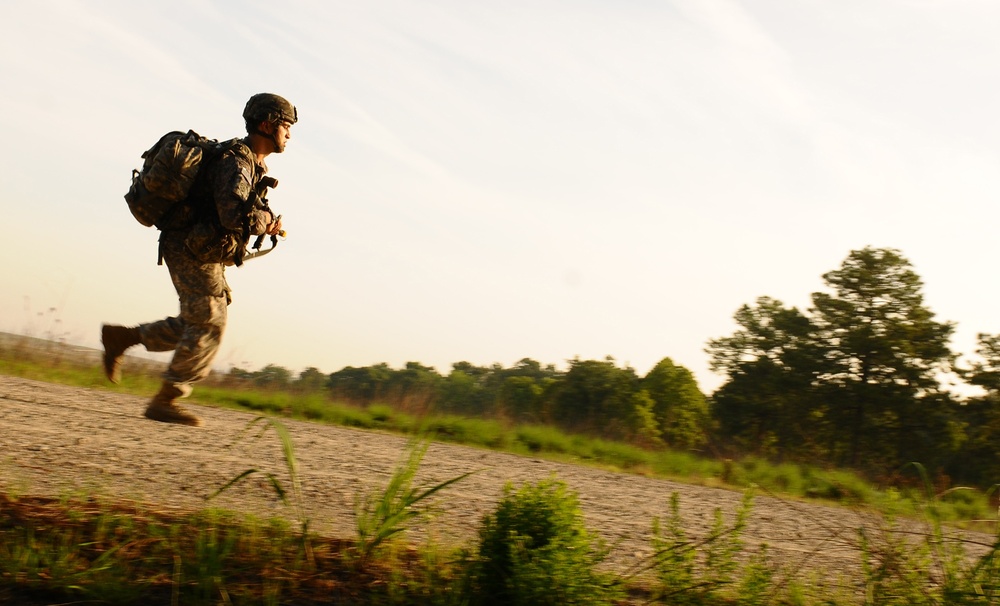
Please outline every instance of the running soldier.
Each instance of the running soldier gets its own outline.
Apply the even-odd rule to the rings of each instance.
[[[201,169],[183,210],[161,229],[159,255],[166,264],[180,302],[180,311],[177,316],[133,327],[106,324],[102,326],[103,360],[105,374],[111,382],[119,382],[125,350],[139,343],[152,352],[174,351],[160,389],[147,406],[144,417],[157,421],[195,426],[201,425],[200,419],[177,405],[176,400],[188,396],[194,383],[208,376],[225,328],[231,292],[224,275],[226,265],[241,265],[250,237],[281,234],[281,217],[273,215],[262,196],[261,182],[267,170],[264,160],[270,153],[282,153],[290,137],[290,129],[297,121],[297,110],[285,99],[275,94],[261,93],[250,98],[242,112],[248,135]]]

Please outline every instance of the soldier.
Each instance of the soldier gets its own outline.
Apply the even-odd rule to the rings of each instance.
[[[224,275],[226,265],[241,264],[250,236],[275,235],[281,232],[281,218],[273,214],[258,193],[258,186],[267,170],[264,160],[270,153],[282,153],[290,136],[290,127],[297,122],[297,110],[285,99],[275,94],[259,93],[249,99],[243,112],[248,135],[218,157],[202,166],[183,211],[160,230],[160,256],[167,266],[180,303],[180,315],[133,327],[102,325],[103,361],[106,377],[116,384],[120,379],[122,359],[127,348],[141,344],[149,351],[173,351],[174,355],[163,377],[162,387],[148,404],[144,417],[157,421],[195,426],[201,425],[200,419],[176,404],[176,399],[188,396],[194,383],[208,376],[225,328],[231,294]]]

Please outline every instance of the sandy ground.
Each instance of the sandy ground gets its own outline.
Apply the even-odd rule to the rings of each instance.
[[[193,428],[156,423],[142,418],[145,399],[113,392],[70,387],[0,376],[0,487],[21,494],[60,496],[76,490],[152,503],[161,508],[201,508],[207,496],[245,469],[258,468],[288,479],[278,441],[271,433],[257,442],[236,439],[255,415],[188,404],[204,421],[204,427]],[[686,530],[695,538],[707,534],[719,508],[729,521],[742,496],[740,492],[704,487],[446,444],[433,444],[425,457],[417,482],[426,486],[472,471],[478,472],[440,493],[435,517],[408,532],[411,541],[420,541],[429,536],[441,543],[459,545],[474,541],[481,517],[492,510],[507,482],[518,485],[555,476],[578,494],[587,526],[613,547],[609,565],[623,572],[649,559],[652,518],[668,516],[670,494],[678,493]],[[301,468],[305,510],[314,529],[345,538],[354,536],[354,504],[358,495],[382,486],[407,449],[405,437],[287,420]],[[774,560],[791,576],[804,574],[829,580],[857,578],[860,556],[857,547],[858,528],[865,527],[877,533],[879,520],[856,511],[789,501],[757,495],[745,539],[749,546],[765,543]],[[215,506],[246,511],[261,517],[294,515],[260,480],[241,483],[212,502]],[[971,535],[972,540],[989,544],[991,536]]]

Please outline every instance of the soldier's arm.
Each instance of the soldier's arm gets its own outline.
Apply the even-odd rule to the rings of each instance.
[[[220,158],[215,181],[215,200],[220,221],[223,227],[230,230],[242,230],[249,209],[249,219],[250,235],[264,235],[273,221],[273,214],[263,206],[253,188],[252,184],[255,168],[245,159],[229,151]]]

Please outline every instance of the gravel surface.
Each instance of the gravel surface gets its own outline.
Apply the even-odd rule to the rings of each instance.
[[[0,488],[20,494],[58,496],[81,491],[150,503],[162,509],[205,507],[206,497],[241,472],[252,467],[271,472],[288,481],[279,444],[271,432],[256,441],[237,439],[254,415],[236,411],[184,404],[203,419],[203,427],[194,428],[157,423],[142,418],[146,399],[109,391],[84,389],[0,376]],[[471,471],[478,472],[442,492],[437,502],[438,515],[408,533],[417,542],[429,536],[440,543],[459,545],[474,540],[482,516],[492,510],[507,481],[517,485],[555,476],[578,494],[587,525],[613,547],[609,565],[624,572],[652,555],[649,541],[652,518],[668,516],[670,494],[678,493],[686,531],[693,537],[705,536],[713,524],[716,508],[729,520],[742,498],[741,492],[692,485],[435,442],[426,455],[416,482],[424,486]],[[354,537],[354,503],[358,495],[382,486],[406,451],[406,439],[394,435],[286,420],[295,446],[304,492],[304,507],[314,529],[338,537]],[[745,540],[750,545],[766,543],[771,557],[791,574],[812,574],[828,580],[858,576],[860,558],[856,542],[858,528],[878,529],[879,520],[856,511],[756,496]],[[293,512],[276,500],[272,491],[258,479],[240,484],[211,502],[216,506],[248,512],[261,517],[279,515],[293,518]],[[990,543],[989,535],[972,535],[973,540]]]

